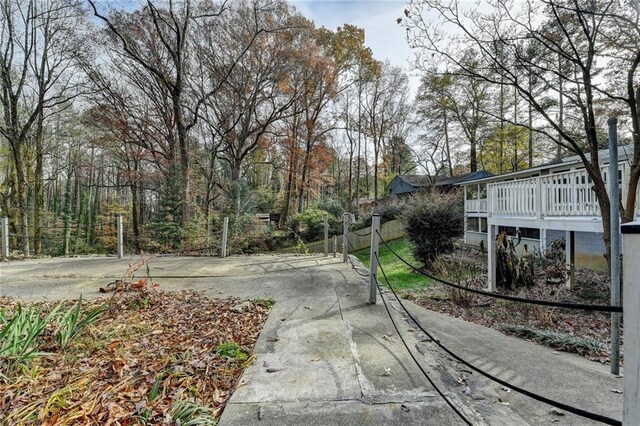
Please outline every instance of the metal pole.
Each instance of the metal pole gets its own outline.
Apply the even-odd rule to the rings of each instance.
[[[348,238],[349,218],[349,214],[344,212],[343,217],[343,240],[342,244],[343,248],[343,261],[344,263],[348,262]]]
[[[378,266],[379,239],[380,223],[380,215],[376,214],[372,215],[371,235],[370,262],[369,303],[375,304],[377,300]]]
[[[333,257],[335,258],[337,255],[337,237],[335,234],[333,237]]]
[[[566,231],[565,257],[566,273],[566,288],[571,289],[575,288],[575,231]]]
[[[620,227],[623,237],[623,280],[624,292],[623,309],[625,328],[624,354],[623,403],[623,425],[632,426],[640,424],[640,309],[640,286],[638,286],[638,278],[640,274],[640,222],[625,223]]]
[[[6,258],[9,257],[9,242],[8,221],[9,223],[8,217],[2,217],[0,220],[1,245],[1,251],[2,257]]]
[[[117,257],[120,259],[124,257],[123,234],[123,220],[122,215],[117,215],[116,219],[117,223]]]
[[[224,258],[227,256],[227,247],[228,231],[229,217],[225,216],[223,220],[222,245],[221,243],[221,257]]]
[[[610,256],[611,271],[610,275],[611,279],[611,306],[620,306],[620,275],[621,271],[620,250],[620,238],[619,199],[618,161],[617,126],[617,118],[613,117],[608,119],[609,131],[609,181],[610,213]],[[619,375],[620,345],[620,321],[621,317],[620,313],[611,313],[611,374]]]
[[[324,256],[328,258],[329,246],[329,230],[328,215],[327,213],[323,213],[324,231]]]

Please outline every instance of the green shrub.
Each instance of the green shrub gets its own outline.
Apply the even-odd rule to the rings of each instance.
[[[345,208],[343,204],[338,200],[329,198],[325,198],[325,199],[319,202],[316,207],[319,210],[325,211],[329,213],[330,217],[341,218],[343,213],[345,212]]]
[[[309,209],[296,216],[292,221],[292,229],[299,234],[299,235],[304,241],[309,242],[314,241],[322,237],[324,232],[324,227],[323,214],[327,212],[317,209]]]
[[[430,193],[414,197],[407,203],[402,216],[407,237],[412,243],[414,257],[426,267],[430,266],[433,261],[440,255],[452,252],[455,247],[455,239],[462,236],[464,231],[464,216],[462,204],[462,199],[458,193],[448,194]]]

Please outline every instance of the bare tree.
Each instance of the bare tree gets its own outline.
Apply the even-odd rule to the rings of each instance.
[[[621,115],[630,121],[634,148],[627,197],[621,208],[623,221],[633,219],[640,171],[640,119],[637,100],[638,68],[640,61],[640,30],[638,26],[638,8],[636,3],[623,4],[613,1],[590,2],[548,0],[523,3],[519,10],[510,2],[500,0],[472,10],[465,9],[458,1],[413,0],[406,12],[409,42],[418,53],[418,66],[433,66],[433,61],[439,61],[441,66],[457,67],[462,73],[494,85],[503,85],[517,92],[520,99],[538,114],[539,120],[531,124],[508,122],[529,128],[553,141],[565,150],[579,155],[591,180],[601,208],[607,257],[610,250],[609,222],[609,199],[601,170],[599,151],[598,129],[606,115]],[[599,64],[611,63],[613,59],[622,72],[612,85],[604,78]],[[521,77],[517,69],[526,70],[544,84],[544,96],[531,90],[529,82]],[[476,50],[480,67],[470,67],[462,61],[468,48]],[[558,95],[562,91],[562,122],[559,117],[557,103],[548,101],[552,94]],[[540,55],[531,55],[526,51],[534,45]],[[569,65],[558,67],[558,58]],[[500,54],[496,53],[495,45],[501,45]],[[562,88],[558,87],[558,78],[563,81]],[[443,25],[450,31],[445,34]]]
[[[73,69],[75,58],[83,53],[81,38],[84,14],[79,5],[64,1],[39,2],[34,0],[3,0],[0,9],[0,67],[0,102],[3,114],[0,132],[9,143],[15,175],[16,200],[22,239],[22,251],[27,257],[30,253],[29,236],[29,210],[27,202],[28,188],[30,184],[27,174],[30,165],[26,163],[26,151],[28,146],[34,146],[36,161],[34,182],[35,204],[35,251],[40,254],[40,226],[43,201],[42,195],[43,157],[43,124],[49,115],[64,109],[79,93],[80,81]]]
[[[373,167],[374,171],[374,202],[377,202],[379,193],[378,188],[378,169],[380,156],[383,145],[388,139],[392,128],[397,121],[406,119],[408,80],[406,75],[401,68],[393,67],[388,63],[382,65],[382,72],[365,86],[365,98],[363,110],[367,118],[367,124],[366,129],[372,140],[374,159]]]

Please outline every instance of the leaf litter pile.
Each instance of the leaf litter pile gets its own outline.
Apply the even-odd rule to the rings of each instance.
[[[610,314],[601,312],[566,309],[533,305],[496,299],[446,287],[436,284],[418,290],[406,292],[405,297],[428,309],[443,313],[488,327],[563,351],[575,353],[591,360],[606,364],[610,362],[609,350],[610,346]],[[570,290],[565,287],[564,278],[565,266],[540,258],[540,265],[535,269],[534,286],[530,288],[521,288],[513,292],[501,292],[528,299],[558,301],[574,303],[608,305],[610,300],[607,274],[580,268],[575,269],[576,286]],[[460,264],[467,270],[473,271],[472,277],[467,279],[452,278],[464,285],[479,290],[486,290],[486,258],[470,250],[449,259],[445,265],[450,268]]]
[[[26,305],[11,298],[0,298],[0,360],[0,424],[51,425],[85,424],[90,425],[176,424],[214,424],[237,383],[242,372],[254,359],[251,352],[270,310],[271,302],[209,299],[196,292],[185,291],[177,293],[151,291],[130,293],[116,293],[113,297],[86,301]],[[32,333],[29,325],[16,325],[16,318],[24,316],[28,310],[32,316],[25,324],[37,323],[34,318],[50,320],[28,348],[18,348]],[[92,314],[94,318],[82,324]]]

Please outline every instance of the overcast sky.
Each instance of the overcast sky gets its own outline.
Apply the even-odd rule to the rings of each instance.
[[[322,26],[333,30],[347,23],[355,25],[365,30],[365,44],[372,49],[375,58],[379,60],[387,59],[394,65],[403,66],[406,70],[410,70],[409,61],[414,57],[405,40],[405,30],[396,23],[396,19],[402,16],[407,2],[403,0],[289,0],[302,14],[314,21],[317,26]],[[411,80],[411,89],[415,92],[418,80],[414,76]]]

